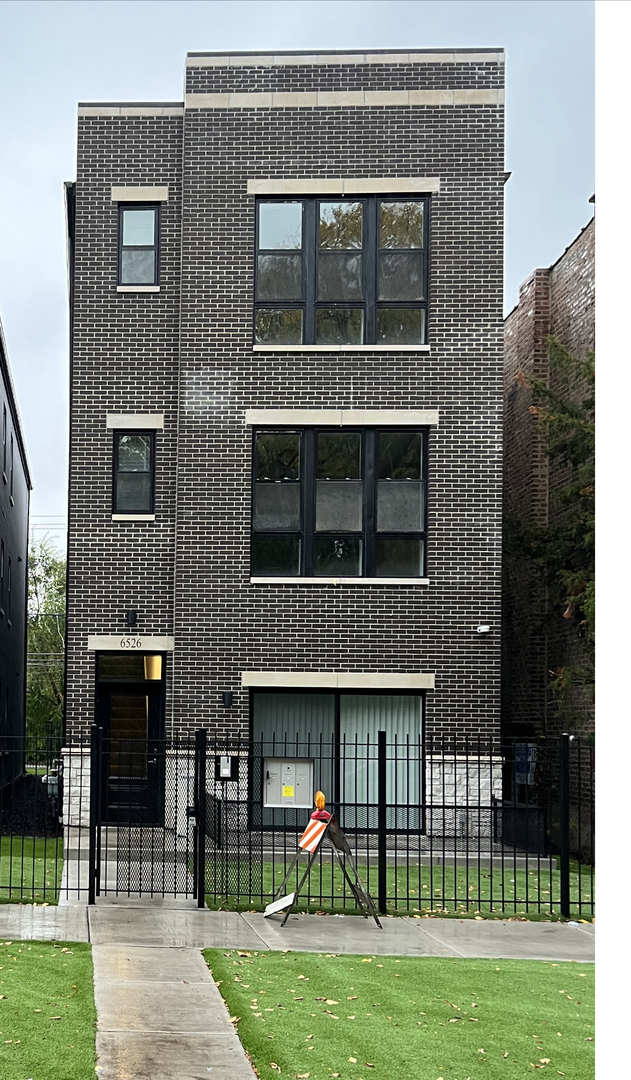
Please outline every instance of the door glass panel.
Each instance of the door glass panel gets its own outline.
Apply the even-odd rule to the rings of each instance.
[[[302,202],[264,202],[259,204],[259,249],[267,250],[274,249],[299,250],[302,246]]]
[[[350,536],[315,536],[314,541],[314,575],[319,576],[357,576],[361,575],[362,541],[360,537]]]
[[[385,730],[387,742],[386,790],[387,799],[386,828],[417,829],[421,826],[421,770],[422,698],[411,695],[366,695],[340,694],[340,798],[343,828],[377,828],[378,817],[377,770],[378,730]]]
[[[418,532],[423,530],[422,509],[422,484],[414,481],[387,481],[379,481],[378,488],[377,519],[377,531],[382,532]]]
[[[145,694],[111,694],[110,732],[110,776],[122,778],[145,778],[147,773],[148,698]]]
[[[411,201],[401,202],[396,202],[382,202],[380,206],[380,248],[389,248],[402,249],[423,247],[423,203]]]
[[[362,309],[347,309],[333,308],[333,309],[316,309],[316,344],[363,344],[363,320],[364,314]]]
[[[316,481],[316,531],[321,532],[326,531],[330,532],[335,530],[358,532],[362,530],[362,507],[363,486],[361,481]]]
[[[322,202],[320,206],[319,237],[319,247],[324,248],[350,249],[362,247],[363,204],[359,202]]]
[[[318,299],[327,301],[358,300],[362,298],[362,255],[353,255],[328,253],[320,255],[318,263]]]
[[[255,488],[253,528],[259,531],[271,529],[296,530],[300,529],[300,495],[301,485],[297,483],[256,483]]]

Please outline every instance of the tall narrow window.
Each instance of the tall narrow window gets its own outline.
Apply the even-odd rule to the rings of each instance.
[[[117,513],[152,513],[154,508],[154,459],[155,437],[153,432],[134,433],[130,432],[115,432],[114,451],[114,478],[113,511]]]
[[[10,496],[13,497],[14,491],[14,441],[13,434],[11,434],[10,441]]]
[[[12,578],[12,566],[11,557],[8,558],[7,573],[7,619],[11,620],[11,600]]]
[[[301,558],[302,501],[301,434],[293,431],[278,432],[258,432],[255,441],[253,508],[253,573],[267,576],[299,575]]]
[[[6,472],[7,462],[7,411],[6,406],[3,406],[3,417],[2,436],[3,472],[3,476],[5,483],[7,480]]]
[[[122,205],[120,209],[119,232],[119,285],[158,285],[158,255],[159,209],[155,206]]]

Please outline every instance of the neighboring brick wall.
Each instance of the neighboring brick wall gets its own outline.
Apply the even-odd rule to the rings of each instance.
[[[117,296],[111,284],[114,236],[108,203],[110,183],[175,183],[181,136],[176,121],[105,118],[81,122],[79,154],[82,248],[77,257],[77,277],[89,286],[77,299],[74,375],[82,390],[73,403],[74,456],[71,475],[72,625],[69,714],[77,725],[90,722],[94,659],[84,650],[87,632],[116,632],[126,606],[138,607],[145,632],[171,633],[173,554],[175,549],[174,680],[166,720],[180,730],[248,731],[248,694],[239,687],[243,670],[436,672],[436,690],[427,694],[427,733],[450,732],[495,738],[499,732],[503,171],[503,108],[496,105],[255,109],[187,109],[184,117],[180,404],[177,455],[175,445],[178,288],[175,244],[163,250],[162,264],[172,281],[158,297]],[[428,586],[250,584],[251,431],[244,424],[245,408],[440,408],[440,425],[430,433]],[[441,192],[432,198],[430,353],[252,353],[254,199],[246,194],[248,178],[440,176]],[[373,65],[305,66],[288,68],[188,68],[189,92],[258,90],[268,85],[296,89],[433,87],[438,76],[450,86],[498,87],[504,71],[500,65]],[[160,442],[156,525],[121,526],[109,521],[110,458],[103,417],[114,397],[119,408],[137,379],[134,409],[167,412],[167,426]],[[107,367],[93,361],[94,350],[104,359],[103,335],[110,328]],[[143,358],[131,351],[127,335],[138,328]],[[176,456],[178,521],[175,537],[172,518]],[[235,692],[230,711],[219,704],[222,690]],[[492,635],[477,635],[478,622],[491,624]],[[164,132],[164,146],[152,145],[152,132]]]
[[[546,339],[553,334],[577,357],[594,348],[594,223],[592,219],[552,268],[535,270],[520,288],[519,302],[504,322],[504,507],[508,521],[540,525],[553,524],[561,512],[555,497],[567,479],[567,471],[557,463],[549,461],[534,417],[529,412],[533,394],[518,384],[516,373],[548,379],[550,375]],[[576,632],[563,621],[559,612],[548,612],[544,582],[526,561],[509,549],[505,553],[503,572],[503,615],[504,621],[502,714],[506,732],[523,733],[525,725],[533,725],[533,733],[556,734],[548,714],[549,671],[571,661],[576,654]],[[587,729],[592,724],[590,703],[583,700],[581,705]],[[574,385],[570,393],[579,397],[587,388]],[[558,375],[552,375],[554,389],[562,389]]]

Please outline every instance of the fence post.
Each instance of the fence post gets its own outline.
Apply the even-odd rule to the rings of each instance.
[[[94,723],[91,727],[90,740],[90,783],[89,816],[88,892],[88,905],[95,905],[98,868],[97,870],[97,825],[98,803],[98,780],[100,768],[98,728]],[[79,815],[81,815],[81,796],[80,794]],[[80,876],[80,862],[78,862],[78,873]],[[79,875],[78,884],[80,890],[80,877]]]
[[[378,809],[378,906],[380,914],[386,914],[387,879],[386,866],[386,833],[387,811],[387,760],[386,731],[381,729],[378,733],[378,782],[377,787]]]
[[[561,914],[566,918],[570,918],[570,758],[569,751],[571,736],[567,733],[563,733],[561,737],[560,752],[560,902]]]
[[[196,868],[197,878],[196,882],[197,904],[198,908],[205,908],[205,862],[206,840],[206,777],[207,755],[207,730],[198,730],[195,735],[196,769],[198,782],[196,796],[197,824],[196,839]]]

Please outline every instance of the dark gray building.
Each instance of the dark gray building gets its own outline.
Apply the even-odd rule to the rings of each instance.
[[[106,733],[158,739],[195,731],[252,734],[265,740],[371,738],[384,727],[392,737],[479,736],[488,745],[500,735],[500,627],[504,58],[502,50],[188,55],[185,102],[80,104],[76,180],[67,188],[71,242],[71,412],[66,733],[69,739],[98,720]],[[466,768],[447,783],[467,787]],[[447,782],[436,768],[432,784]]]
[[[14,736],[24,736],[25,728],[27,571],[29,502],[31,485],[20,421],[3,331],[0,322],[0,422],[1,426],[0,467],[0,788],[14,780],[22,772],[23,756]]]

